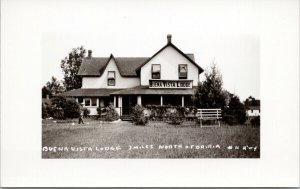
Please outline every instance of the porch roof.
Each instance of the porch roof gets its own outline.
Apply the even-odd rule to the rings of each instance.
[[[141,86],[137,86],[137,87],[130,88],[121,90],[111,93],[111,95],[193,95],[196,89],[197,88],[185,89],[164,89],[150,88]]]
[[[107,97],[112,93],[123,89],[85,89],[79,88],[81,89],[76,89],[62,93],[55,95],[58,96],[75,97]]]

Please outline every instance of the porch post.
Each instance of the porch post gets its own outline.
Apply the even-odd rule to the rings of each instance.
[[[114,107],[116,107],[116,96],[114,96]]]
[[[184,107],[184,96],[182,96],[182,107]]]
[[[142,105],[141,99],[141,95],[140,95],[138,96],[137,97],[137,103],[138,105]]]
[[[99,103],[99,98],[96,98],[96,106],[99,107],[99,105],[100,101]]]
[[[120,116],[122,116],[122,96],[118,96],[118,105],[120,109]]]
[[[160,96],[160,105],[163,106],[163,96]]]
[[[122,96],[118,96],[118,106],[121,107],[122,107]]]
[[[78,102],[78,98],[75,98],[76,102]]]

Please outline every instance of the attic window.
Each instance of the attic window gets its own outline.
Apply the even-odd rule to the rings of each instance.
[[[115,71],[108,71],[108,86],[115,86]]]
[[[187,68],[187,64],[179,64],[178,69],[179,75],[179,79],[187,79],[187,71],[188,73]]]
[[[161,65],[159,64],[152,64],[152,79],[160,79],[161,77]]]

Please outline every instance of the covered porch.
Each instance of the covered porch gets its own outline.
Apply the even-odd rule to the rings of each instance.
[[[89,109],[90,111],[90,115],[98,115],[97,108],[103,108],[114,102],[114,98],[109,94],[120,90],[122,89],[85,89],[79,88],[81,89],[76,89],[59,94],[56,96],[61,96],[69,98],[73,98],[79,103],[83,103],[83,107]],[[122,113],[121,112],[120,108],[116,108],[116,111],[120,114]]]
[[[193,105],[192,101],[192,97],[195,89],[150,89],[146,87],[142,87],[138,86],[133,88],[121,90],[110,94],[113,98],[114,107],[120,108],[121,112],[120,116],[126,116],[131,114],[132,108],[134,106],[137,104],[142,106],[151,105],[164,105],[183,106],[183,107],[187,106],[191,106]]]

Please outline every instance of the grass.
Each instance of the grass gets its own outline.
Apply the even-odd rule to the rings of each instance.
[[[129,122],[105,123],[100,125],[99,121],[93,120],[85,120],[85,125],[78,125],[74,119],[75,125],[70,120],[54,123],[53,120],[43,120],[42,137],[42,146],[47,148],[42,148],[42,157],[45,158],[260,158],[260,133],[259,128],[254,128],[250,126],[229,126],[223,125],[219,128],[201,128],[193,122],[186,122],[179,126],[172,125],[162,122],[151,122],[146,126],[136,126]],[[239,146],[239,149],[228,149],[227,146]],[[57,148],[55,152],[53,147],[65,147],[67,148]],[[249,147],[257,147],[257,150],[249,149]],[[130,150],[130,146],[136,148]],[[242,149],[246,145],[246,150]],[[167,150],[164,146],[168,146]]]

